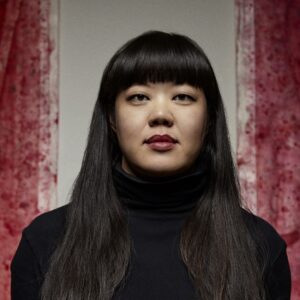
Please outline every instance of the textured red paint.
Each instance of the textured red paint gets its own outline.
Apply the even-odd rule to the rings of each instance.
[[[249,133],[246,128],[255,128],[250,145],[255,151],[256,203],[257,213],[275,226],[285,239],[288,245],[288,253],[291,266],[293,284],[292,299],[296,300],[300,299],[300,175],[299,159],[300,155],[300,25],[300,0],[283,1],[279,0],[241,0],[236,2],[239,11],[251,1],[254,5],[253,24],[254,28],[252,40],[255,41],[254,47],[255,51],[253,59],[255,66],[254,84],[251,88],[255,96],[248,107],[250,111],[255,111],[252,115],[247,115],[247,121],[245,126],[239,129],[238,163],[240,168],[246,169],[250,167],[243,157],[247,156],[249,150],[245,148],[242,142]],[[248,195],[247,186],[247,178],[244,176],[242,183],[246,199]],[[243,80],[239,80],[240,88],[250,89],[248,85]],[[248,34],[239,34],[238,39],[249,39]]]
[[[0,116],[0,237],[1,244],[0,251],[0,299],[10,299],[10,281],[9,266],[20,237],[21,230],[37,215],[49,208],[50,200],[53,196],[53,188],[56,184],[56,150],[54,146],[56,142],[55,129],[57,125],[57,108],[56,85],[50,82],[51,65],[50,58],[54,44],[49,38],[50,26],[50,1],[24,0],[11,0],[9,1],[0,1]],[[41,210],[41,201],[44,202]]]

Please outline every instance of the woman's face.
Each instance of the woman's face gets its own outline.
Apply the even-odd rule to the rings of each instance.
[[[128,88],[117,95],[115,106],[115,119],[111,118],[112,127],[116,133],[119,145],[122,152],[122,167],[127,173],[138,176],[168,176],[178,174],[186,171],[192,166],[198,156],[202,143],[205,127],[207,110],[205,97],[203,91],[187,84],[177,85],[170,83],[150,83],[143,85],[133,85]],[[163,139],[159,140],[161,135],[168,135],[175,140],[171,142]],[[155,135],[158,135],[158,140],[148,140]]]

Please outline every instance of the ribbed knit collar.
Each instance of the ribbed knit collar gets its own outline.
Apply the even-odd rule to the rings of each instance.
[[[155,181],[142,179],[142,178],[129,174],[122,169],[120,159],[115,163],[113,169],[113,177],[118,196],[121,200],[129,209],[138,210],[144,210],[156,212],[162,212],[177,213],[186,212],[192,210],[203,193],[206,185],[208,172],[207,171],[207,162],[204,156],[201,156],[195,163],[194,167],[188,172],[179,176],[165,177]]]

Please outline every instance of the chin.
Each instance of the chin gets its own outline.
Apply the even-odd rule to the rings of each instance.
[[[159,177],[170,176],[178,174],[185,170],[189,162],[185,160],[181,160],[177,158],[171,157],[148,157],[145,155],[134,159],[135,160],[126,160],[126,168],[129,172],[138,176],[148,177]]]

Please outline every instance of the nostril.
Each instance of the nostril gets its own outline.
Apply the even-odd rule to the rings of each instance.
[[[155,119],[150,121],[149,124],[150,126],[163,125],[168,126],[168,127],[172,126],[173,122],[170,120],[168,120],[164,118],[163,119],[161,118],[157,118]]]

